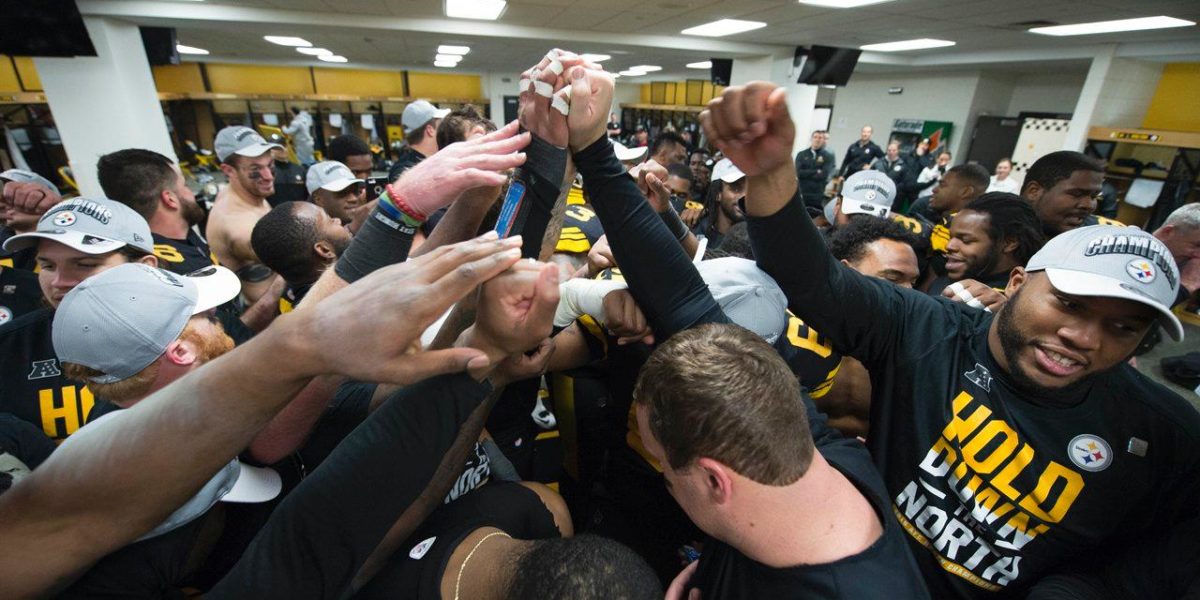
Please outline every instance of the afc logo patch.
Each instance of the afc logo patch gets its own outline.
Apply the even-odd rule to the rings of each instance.
[[[1148,261],[1144,259],[1136,259],[1129,262],[1126,267],[1128,274],[1133,278],[1141,283],[1146,284],[1152,283],[1156,277],[1156,272],[1152,264]]]
[[[963,374],[964,377],[973,383],[986,391],[990,392],[990,386],[992,381],[992,377],[987,369],[976,362],[975,368]]]
[[[1098,436],[1087,434],[1083,434],[1072,439],[1068,448],[1068,453],[1073,463],[1080,468],[1092,472],[1102,471],[1110,465],[1112,457],[1112,451],[1108,443]]]
[[[59,376],[62,374],[57,365],[57,359],[46,359],[48,360],[35,361],[31,363],[31,373],[27,376],[27,380],[33,380]]]
[[[72,225],[77,221],[76,217],[72,211],[64,211],[54,216],[53,221],[52,221],[54,225],[64,227]]]

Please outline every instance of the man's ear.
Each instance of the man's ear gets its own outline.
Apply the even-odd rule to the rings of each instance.
[[[711,458],[701,458],[697,460],[696,467],[704,478],[705,492],[713,503],[719,505],[726,505],[732,500],[733,486],[732,471],[725,465]]]
[[[1027,183],[1019,195],[1021,195],[1032,203],[1036,203],[1042,196],[1045,190],[1037,181],[1032,181]]]
[[[1005,296],[1012,298],[1013,296],[1028,279],[1028,274],[1022,266],[1016,266],[1010,274],[1010,278],[1005,290]]]
[[[326,261],[336,260],[337,255],[331,244],[325,240],[320,240],[314,244],[313,248],[315,253],[320,257]]]
[[[227,163],[219,163],[219,168],[224,175],[230,180],[234,179],[236,175],[236,169],[231,165]]]
[[[180,208],[180,204],[179,200],[171,190],[163,190],[160,194],[160,204],[172,210],[177,210]]]
[[[147,265],[153,267],[158,267],[158,260],[157,256],[153,255],[147,255],[137,259],[135,262]]]
[[[165,360],[177,366],[186,367],[196,363],[199,359],[199,355],[195,346],[189,341],[181,339],[176,339],[168,345],[166,350],[163,356]]]
[[[1010,237],[1005,239],[1003,245],[1001,249],[1001,253],[1006,254],[1010,254],[1016,250],[1019,245],[1019,241],[1014,238]]]

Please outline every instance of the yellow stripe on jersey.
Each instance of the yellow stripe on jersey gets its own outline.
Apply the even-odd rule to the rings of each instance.
[[[568,192],[566,200],[567,205],[581,205],[586,204],[586,200],[584,196],[582,188],[573,185]]]
[[[930,240],[931,249],[935,252],[945,254],[950,237],[950,233],[948,227],[942,223],[934,225]]]
[[[822,398],[824,396],[829,392],[833,385],[836,377],[840,370],[841,362],[828,373],[828,374],[825,380],[810,390],[809,394],[811,398],[816,399]]]
[[[13,259],[9,258],[0,259],[0,267],[4,267],[15,268]]]
[[[1103,225],[1109,225],[1113,226],[1126,227],[1127,225],[1119,221],[1101,216],[1097,216],[1098,224]]]
[[[284,297],[280,297],[278,303],[280,314],[285,314],[292,311],[294,309],[294,305],[288,300]]]

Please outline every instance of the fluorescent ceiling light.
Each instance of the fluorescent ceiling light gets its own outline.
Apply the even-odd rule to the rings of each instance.
[[[1065,25],[1030,28],[1028,32],[1045,35],[1060,36],[1085,35],[1120,32],[1191,26],[1196,26],[1196,22],[1165,16],[1150,17]]]
[[[723,19],[683,30],[681,34],[712,37],[718,37],[730,35],[758,29],[766,26],[765,22],[750,21],[731,19]]]
[[[662,70],[662,66],[650,65],[638,65],[628,68],[631,70],[646,72],[653,72]]]
[[[461,61],[463,57],[459,55],[447,54],[438,54],[434,56],[436,61],[451,62],[457,63],[457,62]]]
[[[887,2],[892,0],[798,0],[802,4],[832,8],[841,8],[839,9],[851,8]]]
[[[316,57],[322,61],[336,63],[345,63],[349,61],[346,57],[338,55],[329,54],[327,55],[321,55]]]
[[[446,61],[435,61],[433,65],[437,67],[448,68],[453,68],[457,66],[458,62]]]
[[[645,75],[648,73],[642,71],[632,70],[627,70],[621,71],[617,74],[623,76],[633,77]]]
[[[620,73],[610,73],[610,74],[614,79],[619,78],[621,77]]]
[[[957,43],[953,41],[925,38],[917,39],[883,43],[865,45],[860,47],[862,50],[883,52],[896,52],[953,46]]]
[[[596,63],[602,62],[611,58],[611,56],[607,54],[586,53],[579,56],[588,61]]]
[[[709,69],[713,66],[711,61],[702,61],[700,62],[689,63],[685,66],[688,68],[695,69]]]
[[[196,55],[207,55],[211,53],[208,50],[196,47],[189,46],[181,44],[176,44],[176,50],[179,54]]]
[[[470,51],[470,47],[466,46],[450,45],[439,45],[437,52],[438,54],[459,55],[467,55]]]
[[[445,0],[445,13],[447,17],[456,18],[484,20],[497,20],[505,10],[507,2],[503,0]]]
[[[298,37],[282,36],[264,36],[264,39],[269,42],[274,44],[292,47],[309,47],[313,45],[306,40]]]
[[[323,48],[300,47],[295,49],[300,53],[312,56],[333,55],[334,53],[330,50]]]

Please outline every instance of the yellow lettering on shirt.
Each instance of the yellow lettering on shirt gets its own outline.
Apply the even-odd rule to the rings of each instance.
[[[90,390],[83,386],[68,385],[57,389],[61,401],[57,399],[54,387],[38,390],[39,406],[43,430],[47,436],[56,439],[61,439],[72,435],[80,426],[94,406],[94,397]]]
[[[175,247],[167,244],[153,244],[154,255],[160,259],[168,262],[177,263],[184,262],[184,258]]]

